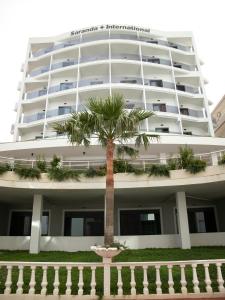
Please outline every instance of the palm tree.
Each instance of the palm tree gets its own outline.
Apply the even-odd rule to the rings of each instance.
[[[117,148],[118,155],[127,154],[131,156],[137,155],[138,151],[137,148],[143,145],[147,148],[151,139],[158,137],[155,135],[148,135],[145,133],[140,133],[139,130],[140,123],[153,115],[153,113],[148,111],[144,111],[140,109],[136,109],[128,111],[125,107],[125,102],[122,95],[114,95],[105,99],[97,98],[90,98],[87,105],[87,110],[79,113],[73,113],[70,118],[63,123],[57,123],[52,127],[59,133],[63,133],[67,134],[69,141],[73,144],[89,146],[91,142],[91,138],[95,137],[101,146],[106,148],[106,182],[105,205],[105,220],[104,241],[105,245],[111,245],[114,240],[114,182],[113,163],[115,148]],[[130,147],[126,145],[132,139],[134,139],[136,147]]]

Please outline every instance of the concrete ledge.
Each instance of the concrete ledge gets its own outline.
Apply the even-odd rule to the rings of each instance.
[[[147,187],[163,187],[180,186],[202,184],[217,182],[225,182],[225,166],[210,166],[203,172],[198,173],[194,175],[189,173],[184,170],[178,170],[170,171],[170,177],[157,177],[145,175],[138,176],[133,174],[129,174],[123,173],[119,174],[115,174],[115,188],[121,189]],[[105,189],[105,177],[96,177],[92,178],[80,177],[80,181],[70,180],[59,182],[49,180],[47,174],[42,174],[40,180],[21,179],[13,172],[7,172],[0,177],[0,188],[2,187],[24,189],[60,190],[95,189]]]

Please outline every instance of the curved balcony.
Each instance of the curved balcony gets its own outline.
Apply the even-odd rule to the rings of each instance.
[[[147,63],[151,63],[168,66],[171,66],[171,61],[167,59],[158,57],[159,56],[142,56],[140,59],[140,55],[136,54],[129,54],[123,53],[125,54],[112,54],[111,57],[112,60],[117,59],[122,60],[120,59],[125,60],[142,61]],[[67,59],[58,62],[51,65],[44,66],[40,68],[34,70],[29,73],[31,77],[39,75],[45,73],[49,71],[55,70],[79,64],[77,59]],[[98,55],[100,56],[81,57],[79,63],[96,62],[94,61],[106,60],[110,59],[108,55]],[[190,71],[193,71],[197,68],[193,65],[189,65],[182,63],[173,62],[173,66],[177,68]]]
[[[41,49],[33,53],[34,58],[35,57],[39,57],[40,56],[59,49],[65,48],[84,43],[89,42],[112,39],[129,40],[144,42],[172,48],[180,50],[187,52],[190,52],[190,47],[187,47],[179,44],[152,38],[142,37],[138,37],[134,35],[124,34],[110,33],[110,38],[108,34],[101,36],[95,37],[95,36],[82,39],[72,40],[62,43],[49,47]]]
[[[46,118],[56,117],[62,115],[71,114],[69,113],[75,112],[76,108],[75,106],[67,106],[65,107],[61,106],[63,107],[59,107],[56,109],[48,110],[46,114]],[[38,113],[26,116],[24,116],[23,121],[23,123],[28,123],[36,121],[45,119],[45,112],[38,112]]]
[[[50,94],[79,87],[91,86],[96,85],[106,84],[110,83],[109,78],[107,77],[100,77],[96,78],[82,79],[78,82],[64,82],[54,86],[52,86],[48,89],[48,93]],[[111,79],[111,83],[118,84],[116,83],[124,84],[128,84],[143,85],[143,79],[140,77],[128,76],[124,77],[118,76],[113,76]],[[175,90],[175,83],[169,82],[159,79],[144,79],[144,85],[153,87],[171,89]],[[186,85],[176,84],[176,89],[179,91],[186,92],[194,94],[199,94],[199,89],[191,86]],[[31,99],[42,96],[47,94],[47,89],[40,89],[42,90],[37,90],[27,93],[26,99]]]

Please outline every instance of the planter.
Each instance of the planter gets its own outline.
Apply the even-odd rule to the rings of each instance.
[[[110,247],[108,248],[100,246],[92,246],[91,249],[92,250],[98,255],[102,257],[104,260],[104,258],[111,259],[115,256],[116,256],[124,249],[119,249],[115,247]]]

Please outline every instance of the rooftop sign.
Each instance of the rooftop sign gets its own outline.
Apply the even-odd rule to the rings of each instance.
[[[84,33],[92,32],[102,30],[107,30],[111,29],[116,30],[127,30],[143,32],[150,33],[150,29],[146,28],[138,27],[130,25],[131,26],[121,25],[99,25],[101,26],[96,26],[90,27],[83,29],[75,31],[71,31],[71,36],[72,36]]]

